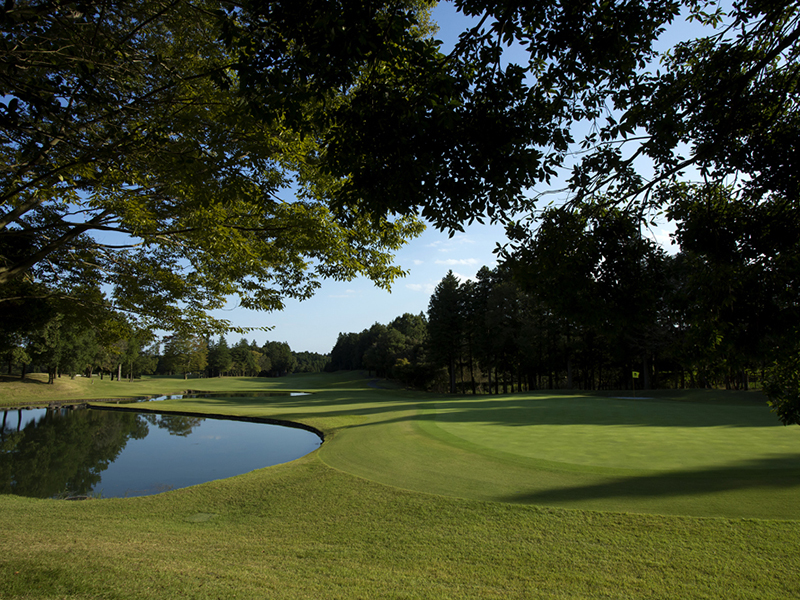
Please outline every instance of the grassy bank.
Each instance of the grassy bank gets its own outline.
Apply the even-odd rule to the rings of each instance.
[[[52,402],[66,402],[74,400],[90,400],[120,398],[134,398],[167,394],[177,394],[183,391],[200,387],[216,390],[256,390],[264,388],[267,379],[249,378],[217,378],[205,379],[193,378],[185,379],[181,376],[146,377],[130,382],[126,380],[119,381],[108,379],[78,377],[73,379],[67,376],[57,378],[55,384],[47,384],[47,374],[35,373],[29,375],[23,380],[16,376],[12,377],[0,375],[0,406],[23,406],[46,405]]]
[[[263,380],[203,380],[203,384],[152,380],[129,384],[152,393],[182,389],[246,390],[265,386],[316,392],[311,397],[203,398],[160,402],[157,409],[274,417],[305,422],[325,432],[326,441],[317,452],[291,463],[152,497],[69,502],[0,496],[0,597],[21,598],[502,598],[799,598],[800,592],[800,512],[796,498],[800,484],[796,459],[800,452],[785,428],[775,427],[766,408],[755,408],[749,397],[681,397],[629,407],[617,404],[585,406],[586,398],[527,396],[457,399],[378,389],[350,374]],[[619,453],[607,450],[608,441],[643,428],[658,448],[671,430],[679,443],[649,468],[621,469]],[[716,459],[681,469],[681,459],[696,455],[702,429],[717,444]],[[779,450],[743,463],[725,439],[738,432],[742,453],[763,452],[763,440],[772,437]],[[587,430],[590,407],[607,441]],[[541,441],[534,425],[553,429]],[[573,428],[573,442],[557,430]],[[677,399],[686,410],[674,412]]]

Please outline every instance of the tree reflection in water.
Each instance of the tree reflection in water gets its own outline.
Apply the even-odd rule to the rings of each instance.
[[[204,420],[204,418],[181,415],[156,414],[141,415],[150,423],[158,427],[167,431],[172,435],[186,437],[191,434],[195,427],[199,426]]]
[[[169,414],[159,414],[109,410],[40,410],[4,412],[0,431],[0,493],[44,498],[95,495],[125,497],[151,494],[241,474],[257,469],[293,460],[318,448],[322,440],[316,433],[302,429],[271,424]]]
[[[147,422],[135,413],[82,410],[58,409],[46,411],[38,420],[28,422],[22,429],[6,426],[6,418],[0,437],[0,493],[43,498],[89,494],[101,478],[101,473],[114,461],[130,439],[142,439],[147,436],[149,430]]]

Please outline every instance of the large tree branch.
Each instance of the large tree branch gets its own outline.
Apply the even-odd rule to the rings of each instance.
[[[76,226],[51,243],[44,246],[24,259],[9,267],[0,267],[0,286],[13,279],[22,275],[32,267],[39,262],[46,259],[49,255],[61,249],[68,243],[87,231],[91,229],[109,215],[112,211],[108,210],[99,214],[89,221]]]

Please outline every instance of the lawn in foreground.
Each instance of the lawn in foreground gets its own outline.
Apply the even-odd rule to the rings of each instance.
[[[453,399],[373,389],[347,376],[272,381],[283,388],[317,388],[314,397],[261,400],[228,398],[175,401],[158,407],[201,412],[274,416],[302,421],[326,431],[326,443],[314,454],[288,464],[153,497],[73,503],[0,497],[0,596],[40,598],[226,597],[323,598],[574,598],[788,598],[800,596],[800,524],[796,521],[728,518],[698,518],[561,509],[474,500],[504,494],[516,478],[524,475],[522,489],[530,489],[532,478],[609,477],[595,465],[557,470],[545,460],[477,444],[448,430],[442,407]],[[697,491],[685,495],[690,505],[704,502]],[[773,496],[773,490],[761,490],[762,498]],[[486,476],[488,482],[477,488],[475,482]],[[797,480],[786,487],[797,492]]]

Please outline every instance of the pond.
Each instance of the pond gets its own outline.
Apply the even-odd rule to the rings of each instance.
[[[318,448],[322,441],[316,433],[300,428],[259,422],[180,415],[97,409],[62,409],[3,410],[0,437],[0,493],[42,498],[93,497],[128,497],[154,494],[245,473],[257,469],[294,460]]]

